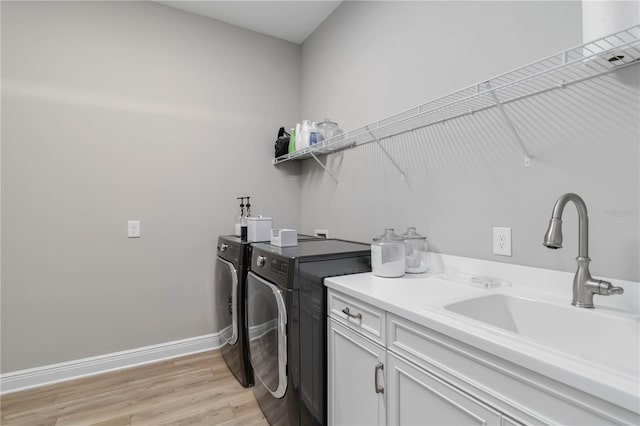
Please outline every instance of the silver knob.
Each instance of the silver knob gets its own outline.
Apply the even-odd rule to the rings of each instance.
[[[228,246],[228,245],[223,243],[220,247],[220,249],[223,253],[224,252],[227,250]]]
[[[257,259],[257,266],[261,267],[265,266],[266,262],[266,257],[264,256],[258,256]]]

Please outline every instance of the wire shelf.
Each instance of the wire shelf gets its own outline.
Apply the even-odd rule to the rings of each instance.
[[[631,65],[640,63],[640,24],[627,29],[556,54],[412,108],[359,128],[348,131],[327,140],[321,145],[317,145],[273,159],[271,163],[275,165],[292,160],[300,160],[331,153],[352,147],[378,141],[466,115],[481,111],[594,78]]]

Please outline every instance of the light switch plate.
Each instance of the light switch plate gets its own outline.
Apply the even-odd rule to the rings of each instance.
[[[511,241],[511,227],[493,227],[493,253],[498,255],[507,256],[512,256]]]
[[[128,221],[128,238],[140,238],[141,234],[140,229],[140,221]]]

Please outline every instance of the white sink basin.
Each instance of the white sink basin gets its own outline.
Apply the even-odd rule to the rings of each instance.
[[[568,302],[566,306],[525,298],[502,294],[494,294],[470,299],[446,305],[445,309],[450,311],[518,335],[557,350],[618,370],[637,375],[639,370],[638,362],[640,353],[639,347],[640,333],[638,316],[598,312],[597,308],[593,310],[573,307]]]

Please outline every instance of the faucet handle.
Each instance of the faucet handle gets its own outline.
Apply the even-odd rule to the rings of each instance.
[[[588,281],[588,286],[592,288],[594,293],[607,296],[612,295],[623,294],[625,290],[621,287],[617,287],[613,286],[611,282],[600,280],[592,279]]]
[[[607,292],[603,294],[610,295],[624,294],[624,289],[621,287],[616,287],[612,286],[606,290]]]

